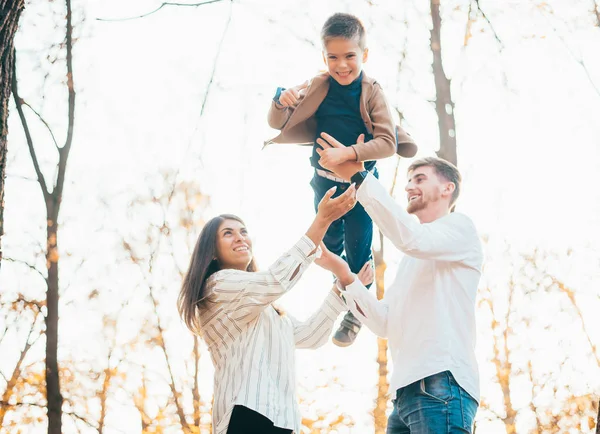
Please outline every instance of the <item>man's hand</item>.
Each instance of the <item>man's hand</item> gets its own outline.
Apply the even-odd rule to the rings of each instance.
[[[347,161],[342,163],[334,164],[328,161],[323,162],[322,157],[319,162],[323,167],[335,173],[340,177],[348,181],[357,172],[365,170],[363,162]],[[346,147],[327,133],[322,133],[321,138],[317,138],[316,142],[323,147],[323,150],[317,148],[317,153],[321,156],[325,151],[335,149],[341,149]],[[357,144],[361,144],[364,143],[364,134],[361,134],[357,140]]]
[[[319,162],[323,167],[330,166],[336,166],[341,164],[347,161],[355,160],[356,156],[355,152],[349,147],[345,147],[343,148],[333,148],[325,149],[319,154],[320,158]]]
[[[374,281],[374,270],[371,261],[368,261],[362,268],[358,274],[357,275],[358,278],[364,286],[366,286],[370,284]]]
[[[300,98],[300,92],[308,87],[308,81],[306,81],[302,84],[288,89],[281,93],[278,104],[282,107],[286,107],[293,106],[297,105]]]

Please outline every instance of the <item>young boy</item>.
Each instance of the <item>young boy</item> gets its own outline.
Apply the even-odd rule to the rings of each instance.
[[[350,14],[336,13],[326,21],[321,32],[324,60],[328,70],[301,85],[288,89],[278,88],[269,112],[268,121],[270,126],[281,131],[279,135],[266,143],[293,143],[314,145],[310,161],[315,170],[311,185],[315,193],[314,202],[315,209],[327,190],[334,186],[338,187],[336,195],[342,194],[350,184],[321,167],[320,161],[336,164],[351,160],[365,162],[365,168],[378,177],[375,160],[392,156],[395,152],[404,157],[413,157],[416,152],[415,142],[400,128],[395,126],[380,85],[362,72],[362,64],[367,61],[368,53],[365,30],[359,19]],[[358,202],[355,207],[340,219],[331,225],[323,241],[328,249],[339,256],[344,252],[351,271],[357,274],[365,263],[371,260],[371,248],[373,232],[372,220]],[[333,342],[339,346],[351,346],[362,324],[348,311],[333,337]],[[316,140],[322,133],[328,133],[347,147],[342,149],[327,149],[318,156]],[[364,143],[356,143],[360,134],[365,136]]]

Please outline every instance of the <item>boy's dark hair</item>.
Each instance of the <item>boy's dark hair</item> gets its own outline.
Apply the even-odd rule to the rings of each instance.
[[[336,13],[326,20],[321,31],[321,39],[324,47],[329,40],[339,37],[350,40],[355,40],[363,51],[366,46],[366,32],[364,27],[360,20],[354,15],[343,13]]]

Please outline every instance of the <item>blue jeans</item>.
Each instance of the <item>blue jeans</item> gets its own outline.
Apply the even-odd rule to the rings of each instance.
[[[386,434],[439,434],[472,433],[475,416],[478,406],[477,401],[461,388],[448,370],[425,378],[397,390],[396,397],[393,401],[393,410],[389,417]]]
[[[371,260],[371,250],[373,234],[373,224],[371,219],[359,202],[349,212],[331,224],[324,237],[323,241],[327,248],[335,254],[344,257],[353,273],[358,273],[367,261]],[[346,191],[350,184],[339,183],[320,176],[315,173],[310,183],[314,193],[314,206],[316,211],[319,203],[327,191],[334,186],[338,188],[333,197],[337,197]],[[377,168],[375,168],[372,173],[378,178]],[[341,255],[345,252],[345,257]]]

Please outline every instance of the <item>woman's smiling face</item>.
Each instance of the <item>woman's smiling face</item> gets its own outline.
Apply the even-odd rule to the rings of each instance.
[[[217,259],[221,269],[235,269],[245,271],[252,260],[252,242],[244,225],[236,220],[226,219],[220,224],[217,234],[216,243]]]

